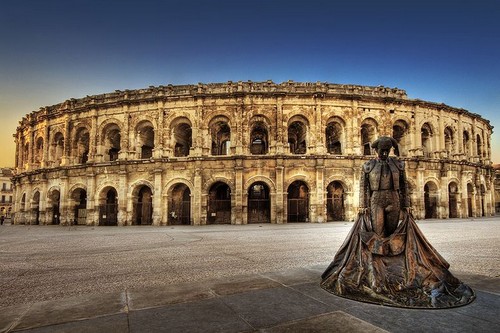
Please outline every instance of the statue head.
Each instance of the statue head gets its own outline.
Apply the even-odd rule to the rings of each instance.
[[[379,158],[383,160],[386,160],[390,152],[390,148],[395,148],[395,151],[396,155],[400,155],[398,153],[398,144],[396,140],[394,138],[386,136],[381,136],[375,141],[371,144],[371,147],[375,149]]]

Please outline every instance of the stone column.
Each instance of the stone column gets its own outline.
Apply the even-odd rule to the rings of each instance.
[[[161,201],[162,197],[162,174],[163,170],[159,168],[155,168],[153,171],[154,175],[154,194],[152,199],[153,203],[153,212],[152,221],[153,225],[158,226],[162,224],[162,205]]]
[[[154,130],[154,144],[153,157],[156,159],[163,157],[163,136],[164,118],[165,112],[163,108],[163,102],[161,101],[159,102],[158,103],[158,111],[157,126]]]
[[[69,225],[74,218],[71,205],[71,199],[69,193],[69,179],[66,173],[60,176],[61,182],[60,188],[59,211],[60,216],[59,219],[61,225]]]
[[[462,159],[465,157],[465,153],[463,145],[464,140],[463,133],[464,132],[462,120],[462,116],[459,112],[458,117],[458,126],[457,141],[458,154],[461,154],[462,156],[461,160]]]
[[[284,200],[286,193],[286,189],[284,189],[284,172],[283,159],[279,157],[276,161],[276,181],[275,179],[276,187],[276,201],[275,205],[276,209],[275,208],[276,214],[276,220],[275,222],[279,224],[286,223],[285,208],[285,200]]]
[[[320,222],[318,223],[326,222],[327,218],[326,217],[326,205],[323,204],[326,202],[325,197],[324,174],[325,170],[324,161],[321,157],[316,160],[316,199],[315,197],[316,207],[315,211],[317,216],[311,216],[311,222]]]
[[[92,114],[91,119],[91,127],[89,135],[90,135],[89,140],[89,154],[88,163],[91,163],[96,162],[98,142],[98,138],[100,138],[100,134],[98,134],[97,115],[97,111],[94,109],[92,109],[91,114]]]
[[[28,170],[31,170],[33,167],[33,158],[34,140],[34,132],[32,127],[30,126],[28,133],[29,138],[28,145],[28,160],[27,162]]]
[[[43,167],[48,167],[49,165],[49,160],[48,160],[50,145],[50,133],[49,129],[50,127],[47,120],[45,120],[44,129],[44,136],[43,140],[44,140],[43,146],[43,150],[42,155],[43,153],[41,165]]]
[[[134,134],[134,128],[130,133],[130,124],[129,105],[125,103],[122,108],[123,112],[123,128],[121,129],[120,136],[121,134],[120,150],[118,154],[118,160],[124,160],[128,159],[128,156],[130,152],[130,142],[132,139],[131,133]]]
[[[280,155],[284,153],[283,130],[283,97],[278,95],[276,97],[276,150],[276,154]]]
[[[206,199],[207,199],[206,194],[202,188],[202,176],[201,172],[202,168],[201,161],[195,161],[194,186],[192,193],[191,191],[192,223],[195,225],[206,224],[206,218],[207,220],[206,211],[207,206]]]
[[[414,123],[412,127],[413,135],[414,151],[416,156],[423,156],[422,140],[421,133],[421,119],[420,115],[419,106],[417,105],[414,110]]]
[[[310,141],[308,149],[308,153],[317,154],[321,155],[326,153],[325,148],[325,132],[322,125],[322,100],[323,94],[316,94],[314,98],[315,103],[314,110],[314,127],[311,127],[311,133],[314,138],[314,141]]]
[[[247,148],[243,147],[244,138],[241,136],[246,135],[250,136],[250,133],[245,132],[242,124],[243,120],[244,114],[245,109],[243,100],[237,97],[236,102],[236,110],[234,120],[234,133],[235,134],[231,133],[231,140],[234,136],[235,144],[234,142],[235,150],[235,155],[241,155],[247,152]]]
[[[243,214],[242,216],[243,208],[243,171],[244,167],[241,159],[235,159],[235,185],[234,206],[232,207],[231,222],[233,224],[242,224],[243,220]]]
[[[71,142],[70,121],[69,116],[65,116],[67,117],[64,117],[65,124],[64,131],[64,141],[63,154],[61,160],[61,166],[64,166],[70,164],[71,150]]]
[[[361,116],[358,107],[358,101],[352,101],[352,107],[350,121],[350,126],[349,123],[349,119],[346,120],[347,125],[345,130],[347,139],[346,144],[346,154],[351,155],[362,155],[361,142],[361,138],[360,125],[359,121]]]
[[[86,213],[87,211],[86,224],[89,225],[99,225],[99,220],[98,209],[99,211],[98,202],[96,199],[98,194],[95,192],[97,191],[96,186],[95,175],[91,170],[86,174],[87,192],[87,196]]]
[[[204,144],[204,136],[206,136],[206,130],[202,124],[200,119],[203,119],[204,114],[203,103],[203,98],[199,98],[197,101],[197,105],[195,113],[195,117],[192,130],[192,135],[194,146],[191,151],[189,155],[200,156],[208,156],[210,153],[210,147],[206,147]]]
[[[132,212],[130,208],[132,199],[128,194],[128,181],[127,172],[125,169],[121,169],[118,173],[119,177],[119,181],[117,190],[118,196],[118,225],[129,225],[133,222],[129,220],[130,216],[129,216],[128,212]]]
[[[444,128],[444,118],[443,113],[444,115],[443,109],[440,109],[439,114],[439,133],[437,133],[437,144],[436,151],[440,152],[439,157],[442,157],[441,154],[445,149],[445,145]]]

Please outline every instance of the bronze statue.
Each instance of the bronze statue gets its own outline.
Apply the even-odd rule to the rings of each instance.
[[[321,287],[336,295],[356,300],[392,306],[423,308],[443,308],[464,305],[473,301],[475,297],[473,290],[453,276],[448,270],[449,265],[424,237],[412,216],[407,186],[404,163],[389,155],[391,148],[397,149],[397,143],[392,137],[381,137],[371,144],[379,158],[366,162],[362,168],[360,183],[360,211],[352,229],[330,265],[322,275]]]
[[[395,139],[388,137],[382,137],[371,144],[378,154],[378,159],[374,159],[365,163],[363,167],[363,171],[360,182],[360,207],[363,211],[367,211],[369,206],[373,231],[380,236],[389,236],[395,231],[398,224],[400,213],[400,206],[408,210],[410,205],[409,198],[407,193],[404,163],[388,155],[392,147],[397,148],[397,143]]]

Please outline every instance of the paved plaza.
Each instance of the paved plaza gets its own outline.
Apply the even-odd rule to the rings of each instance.
[[[323,224],[249,225],[88,227],[4,225],[0,227],[0,331],[62,332],[331,332],[433,331],[438,332],[497,332],[499,326],[500,286],[500,217],[492,218],[433,220],[418,221],[419,226],[429,241],[450,264],[452,273],[474,288],[478,299],[468,306],[443,310],[400,309],[356,302],[334,296],[319,288],[319,277],[330,262],[352,226],[353,222],[338,222]]]

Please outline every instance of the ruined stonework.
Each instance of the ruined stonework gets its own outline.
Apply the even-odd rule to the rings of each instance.
[[[404,89],[320,83],[268,82],[233,82],[176,86],[172,85],[122,91],[70,100],[32,112],[22,119],[15,135],[17,149],[15,175],[15,224],[160,225],[181,224],[323,222],[354,219],[359,205],[359,172],[361,165],[373,156],[370,143],[383,134],[397,139],[400,158],[406,164],[410,197],[416,218],[441,218],[492,215],[494,211],[494,190],[490,147],[492,127],[488,121],[469,111],[435,103],[408,98]]]

